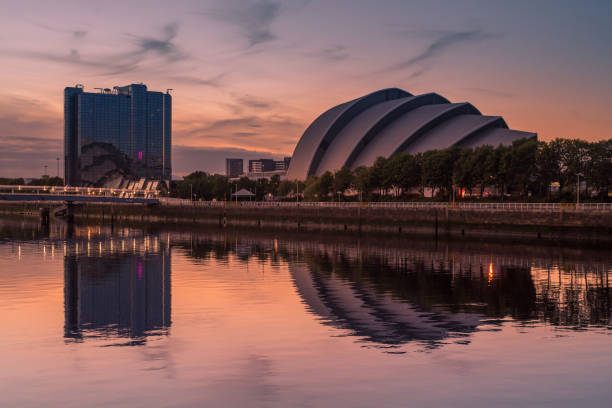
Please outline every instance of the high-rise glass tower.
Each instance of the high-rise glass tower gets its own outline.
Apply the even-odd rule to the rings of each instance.
[[[82,86],[68,87],[64,89],[65,147],[65,181],[67,185],[84,185],[99,186],[116,177],[141,178],[164,180],[171,180],[171,125],[172,101],[169,93],[155,92],[148,91],[144,84],[132,84],[127,86],[101,89],[99,93],[85,92]]]

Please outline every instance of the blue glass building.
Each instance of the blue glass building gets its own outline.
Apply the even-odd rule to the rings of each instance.
[[[68,87],[64,89],[65,147],[65,185],[78,186],[99,186],[116,177],[171,180],[171,96],[167,93],[148,91],[144,84],[132,84],[127,86],[101,89],[99,93],[85,92],[82,86]]]

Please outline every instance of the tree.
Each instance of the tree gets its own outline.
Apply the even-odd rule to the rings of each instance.
[[[321,200],[327,200],[328,197],[333,188],[333,174],[329,171],[324,172],[319,179],[319,185],[317,193]]]
[[[380,176],[381,182],[381,186],[387,191],[390,187],[393,191],[393,195],[398,197],[399,189],[399,185],[401,181],[401,169],[402,163],[405,155],[402,153],[398,153],[393,155],[388,159],[382,163]]]
[[[513,176],[512,173],[512,154],[511,147],[500,145],[495,150],[498,162],[497,171],[496,175],[494,177],[501,192],[502,200],[506,193],[508,185],[511,184]]]
[[[318,177],[314,176],[310,176],[305,183],[305,187],[303,191],[303,195],[305,199],[312,200],[319,198],[318,195],[320,187],[320,181]]]
[[[353,182],[353,174],[349,167],[343,166],[340,170],[336,171],[333,177],[332,187],[334,195],[337,194],[343,196],[346,190],[350,188]]]
[[[360,194],[360,200],[364,199],[368,200],[372,189],[371,174],[371,167],[361,166],[356,168],[354,172],[354,177],[353,184],[355,188]]]
[[[23,178],[0,178],[0,185],[25,185],[25,182]]]
[[[511,167],[510,171],[512,176],[512,182],[520,191],[523,197],[527,196],[527,192],[529,185],[535,181],[534,175],[536,171],[536,160],[538,148],[538,142],[533,139],[524,139],[513,142],[512,149],[510,149],[511,155]]]
[[[587,177],[590,183],[598,190],[600,199],[607,200],[609,189],[612,184],[612,138],[610,140],[592,143],[590,147],[591,153],[590,152],[591,162]]]
[[[479,197],[483,197],[486,186],[490,185],[496,171],[497,164],[493,152],[493,147],[486,145],[474,149],[471,156],[472,160],[471,159],[473,181],[475,185],[480,187]]]
[[[267,185],[266,194],[270,194],[275,197],[278,195],[278,190],[280,186],[281,181],[280,180],[280,176],[278,175],[273,175],[270,179]]]
[[[43,177],[39,179],[33,179],[27,184],[30,185],[51,186],[63,186],[64,184],[63,179],[59,177]]]
[[[434,192],[437,188],[444,189],[446,197],[449,197],[452,189],[453,175],[454,164],[459,156],[461,149],[457,147],[449,147],[451,148],[440,150],[434,150],[428,151],[423,154],[423,185],[431,187]]]
[[[182,181],[177,182],[173,190],[172,195],[177,197],[186,198],[190,198],[190,194],[193,193],[193,198],[200,198],[205,200],[209,200],[213,197],[212,190],[212,185],[210,176],[206,173],[201,171],[196,171],[184,177]],[[227,179],[223,177],[224,182],[227,183]]]
[[[295,181],[284,180],[282,181],[281,181],[277,190],[277,195],[280,197],[285,197],[289,195],[290,193],[295,192],[296,185]]]
[[[402,190],[402,194],[413,188],[417,188],[421,185],[422,175],[421,176],[422,170],[418,157],[404,152],[401,157],[399,171],[397,180],[395,180],[396,185]]]
[[[550,197],[550,187],[552,183],[560,180],[561,176],[560,163],[561,159],[557,149],[555,149],[552,143],[540,142],[536,153],[534,173],[535,181],[539,194],[544,194],[548,197]]]
[[[380,195],[383,195],[383,190],[386,191],[391,185],[391,181],[388,175],[388,168],[386,168],[387,159],[383,157],[378,157],[374,163],[370,170],[370,181],[372,189],[378,189]]]
[[[231,186],[227,178],[223,176],[219,175],[214,175],[212,182],[212,195],[215,199],[220,200],[231,200]]]
[[[471,148],[462,148],[458,151],[458,155],[453,167],[453,183],[461,189],[467,190],[471,193],[474,186],[477,182],[477,175],[475,167],[475,162],[476,156]]]

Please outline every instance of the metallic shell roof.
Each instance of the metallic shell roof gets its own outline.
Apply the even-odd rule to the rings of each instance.
[[[390,88],[377,91],[334,107],[321,114],[306,130],[296,146],[287,175],[288,179],[305,179],[312,175],[320,175],[326,171],[335,171],[344,166],[355,168],[362,165],[371,166],[379,156],[388,157],[398,152],[414,153],[449,147],[454,145],[466,147],[507,145],[518,139],[538,137],[535,133],[510,130],[501,116],[484,116],[470,103],[452,103],[438,94],[430,93],[415,96],[398,88]]]

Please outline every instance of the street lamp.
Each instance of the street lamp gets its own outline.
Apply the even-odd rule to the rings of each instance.
[[[577,206],[579,204],[580,196],[580,177],[585,175],[581,174],[583,173],[577,173],[577,185],[576,198],[576,202]]]

